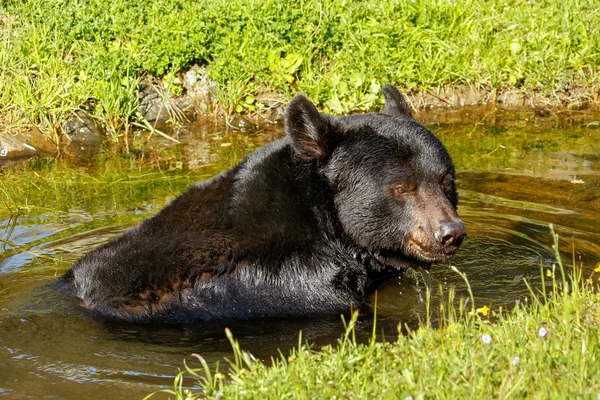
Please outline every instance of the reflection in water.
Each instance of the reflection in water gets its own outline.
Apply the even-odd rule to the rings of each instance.
[[[171,386],[174,375],[191,353],[198,353],[213,363],[231,355],[230,346],[223,333],[224,324],[199,324],[176,327],[105,324],[81,310],[67,287],[56,282],[55,277],[65,271],[78,257],[160,209],[192,182],[209,177],[234,164],[244,155],[281,134],[281,127],[265,132],[236,135],[219,125],[204,124],[188,127],[180,132],[181,146],[157,137],[145,147],[151,149],[133,156],[103,157],[87,166],[41,160],[4,172],[1,180],[13,197],[7,204],[13,212],[0,211],[1,246],[0,265],[0,393],[15,397],[92,397],[139,398],[159,388]],[[595,117],[585,114],[559,114],[543,121],[530,113],[517,116],[504,112],[475,113],[465,111],[429,116],[432,128],[442,138],[456,162],[461,200],[459,210],[470,235],[452,264],[467,274],[478,305],[509,307],[527,295],[526,281],[539,283],[540,269],[552,268],[554,260],[550,245],[549,222],[561,236],[561,249],[569,261],[573,257],[590,270],[600,259],[600,165],[598,131],[585,126]],[[424,318],[426,292],[431,290],[433,309],[453,286],[460,296],[467,296],[463,281],[445,265],[438,265],[430,271],[413,271],[383,282],[377,291],[378,332],[390,341],[396,337],[398,324],[414,327]],[[251,321],[228,324],[243,347],[264,361],[297,345],[299,330],[303,339],[318,346],[335,342],[344,328],[337,317],[316,320]],[[371,335],[372,316],[365,313],[357,324],[357,334],[365,340]]]

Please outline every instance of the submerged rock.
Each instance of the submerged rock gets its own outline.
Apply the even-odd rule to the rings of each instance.
[[[11,166],[38,155],[38,151],[32,146],[12,136],[5,134],[0,134],[0,168]]]
[[[45,134],[35,127],[33,127],[25,131],[21,132],[14,138],[36,149],[40,155],[54,155],[58,153],[57,144],[51,140],[49,136]]]

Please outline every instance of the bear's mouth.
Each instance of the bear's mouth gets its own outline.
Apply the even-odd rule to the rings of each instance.
[[[436,263],[440,263],[449,261],[458,251],[459,247],[453,247],[436,249],[430,250],[429,248],[425,248],[414,241],[410,240],[409,242],[408,251],[411,257],[423,262],[432,264]]]
[[[385,249],[382,249],[372,256],[382,264],[388,267],[400,270],[405,270],[408,268],[429,270],[435,261],[432,262],[425,260],[409,257],[403,253],[397,251]]]
[[[378,262],[388,267],[400,270],[404,270],[408,268],[429,270],[433,264],[448,262],[456,253],[459,248],[450,249],[440,252],[433,250],[427,250],[419,246],[409,246],[409,248],[402,252],[396,250],[384,249],[380,249],[372,255]]]

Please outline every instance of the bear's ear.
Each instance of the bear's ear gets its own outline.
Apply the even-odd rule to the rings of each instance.
[[[285,113],[285,129],[287,134],[292,140],[292,145],[303,158],[322,160],[327,156],[328,151],[327,140],[327,136],[332,128],[331,123],[326,117],[321,115],[311,101],[303,95],[296,95],[289,104]]]
[[[385,100],[383,114],[390,116],[397,117],[406,117],[413,118],[409,107],[401,93],[398,90],[398,89],[391,85],[385,85],[382,90]]]

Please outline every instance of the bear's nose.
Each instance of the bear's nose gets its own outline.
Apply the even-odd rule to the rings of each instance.
[[[467,235],[465,229],[464,225],[461,221],[455,222],[445,221],[440,224],[440,228],[435,237],[442,246],[448,246],[459,247]]]

